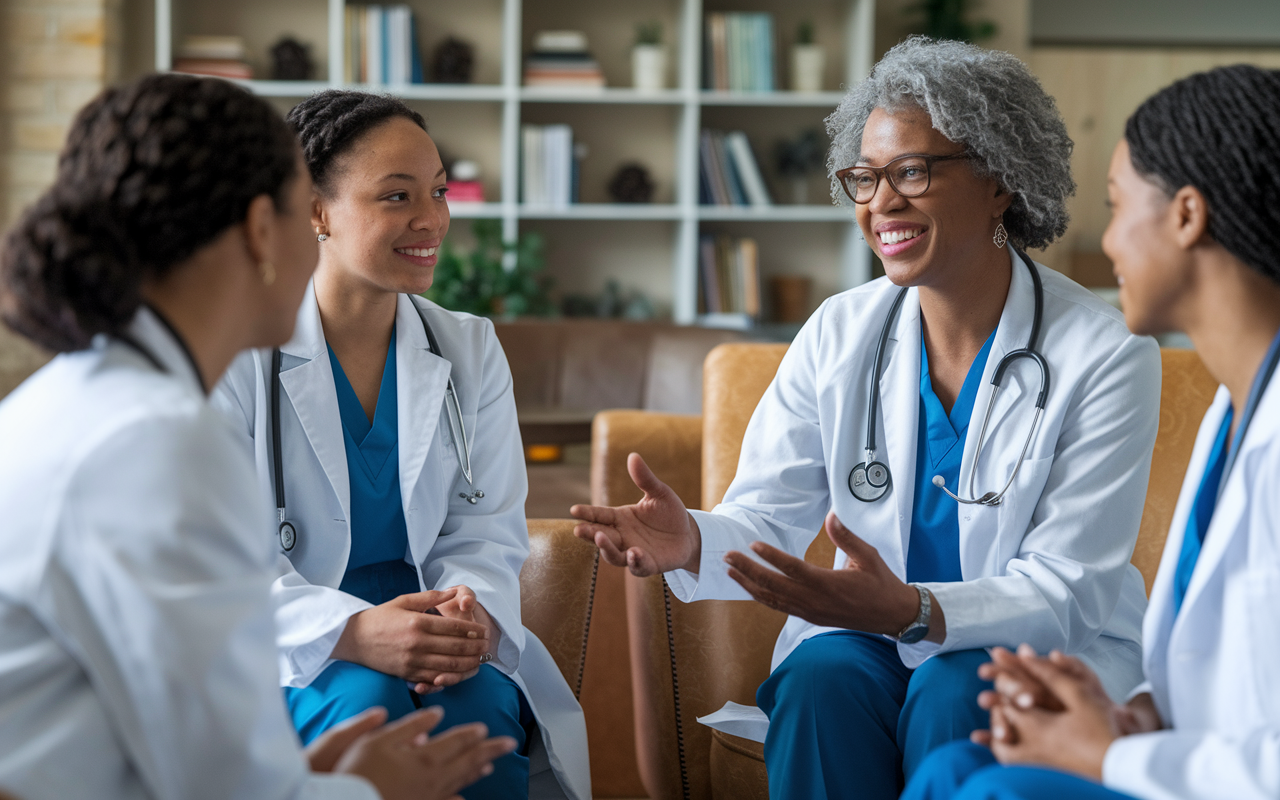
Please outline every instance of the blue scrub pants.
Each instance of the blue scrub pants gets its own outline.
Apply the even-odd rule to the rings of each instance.
[[[1135,800],[1131,796],[1113,791],[1085,778],[1045,768],[1022,766],[1000,766],[988,748],[968,742],[955,742],[935,750],[924,762],[911,780],[902,796],[902,800],[1042,800],[1049,797],[1058,800]]]
[[[931,750],[989,725],[989,715],[977,705],[976,694],[992,685],[977,678],[976,668],[990,659],[984,650],[960,651],[933,657],[914,671],[903,666],[894,643],[878,636],[844,631],[819,635],[801,643],[757,690],[757,704],[771,718],[764,749],[771,798],[890,800],[898,797],[904,784]]]
[[[386,707],[390,720],[401,718],[419,707],[442,706],[445,714],[440,730],[471,722],[484,722],[491,736],[504,735],[513,737],[519,743],[516,750],[494,762],[494,772],[461,791],[464,800],[492,800],[527,797],[529,775],[528,738],[535,721],[526,700],[517,685],[508,677],[490,665],[483,665],[475,676],[440,692],[417,698],[404,680],[350,662],[335,661],[305,688],[285,688],[285,699],[296,729],[305,744],[340,722],[375,706]]]

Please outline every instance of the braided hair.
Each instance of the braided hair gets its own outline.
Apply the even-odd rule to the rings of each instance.
[[[226,81],[177,74],[149,75],[126,86],[104,90],[77,115],[59,161],[55,183],[26,212],[6,237],[0,257],[0,316],[10,328],[48,349],[58,352],[84,349],[98,333],[120,334],[141,305],[143,280],[161,277],[246,217],[251,201],[267,194],[281,210],[291,181],[298,171],[296,139],[271,105]]]
[[[321,193],[329,193],[334,179],[341,171],[340,157],[349,151],[362,136],[390,119],[405,118],[426,132],[427,126],[423,117],[397,98],[355,91],[331,89],[315,94],[294,107],[285,119],[297,134],[315,186]]]
[[[1280,147],[1280,72],[1242,64],[1215,69],[1179,80],[1145,101],[1126,122],[1125,137],[1134,169],[1171,196],[1183,186],[1194,186],[1204,197],[1209,209],[1208,230],[1215,241],[1248,266],[1280,283]]]

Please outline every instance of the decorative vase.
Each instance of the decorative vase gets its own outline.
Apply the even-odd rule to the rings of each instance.
[[[633,80],[633,85],[636,90],[643,92],[653,92],[660,91],[666,88],[667,57],[666,49],[661,45],[639,44],[634,46],[632,54]]]
[[[825,51],[820,45],[812,44],[795,44],[792,51],[792,89],[797,92],[818,92],[822,90],[825,61]]]

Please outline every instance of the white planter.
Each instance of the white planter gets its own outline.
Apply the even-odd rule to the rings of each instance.
[[[633,83],[634,88],[643,92],[653,92],[660,91],[666,88],[667,57],[666,49],[661,45],[636,45],[633,49],[632,57]]]
[[[798,44],[793,47],[792,54],[792,90],[799,92],[818,92],[822,90],[825,61],[825,52],[820,45],[808,44]]]

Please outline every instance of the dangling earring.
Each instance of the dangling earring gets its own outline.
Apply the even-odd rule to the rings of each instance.
[[[263,284],[270,287],[276,280],[276,271],[274,265],[268,261],[264,261],[259,266],[261,272]]]
[[[1008,240],[1008,234],[1003,223],[998,223],[993,236],[993,242],[997,248],[1003,248]]]

